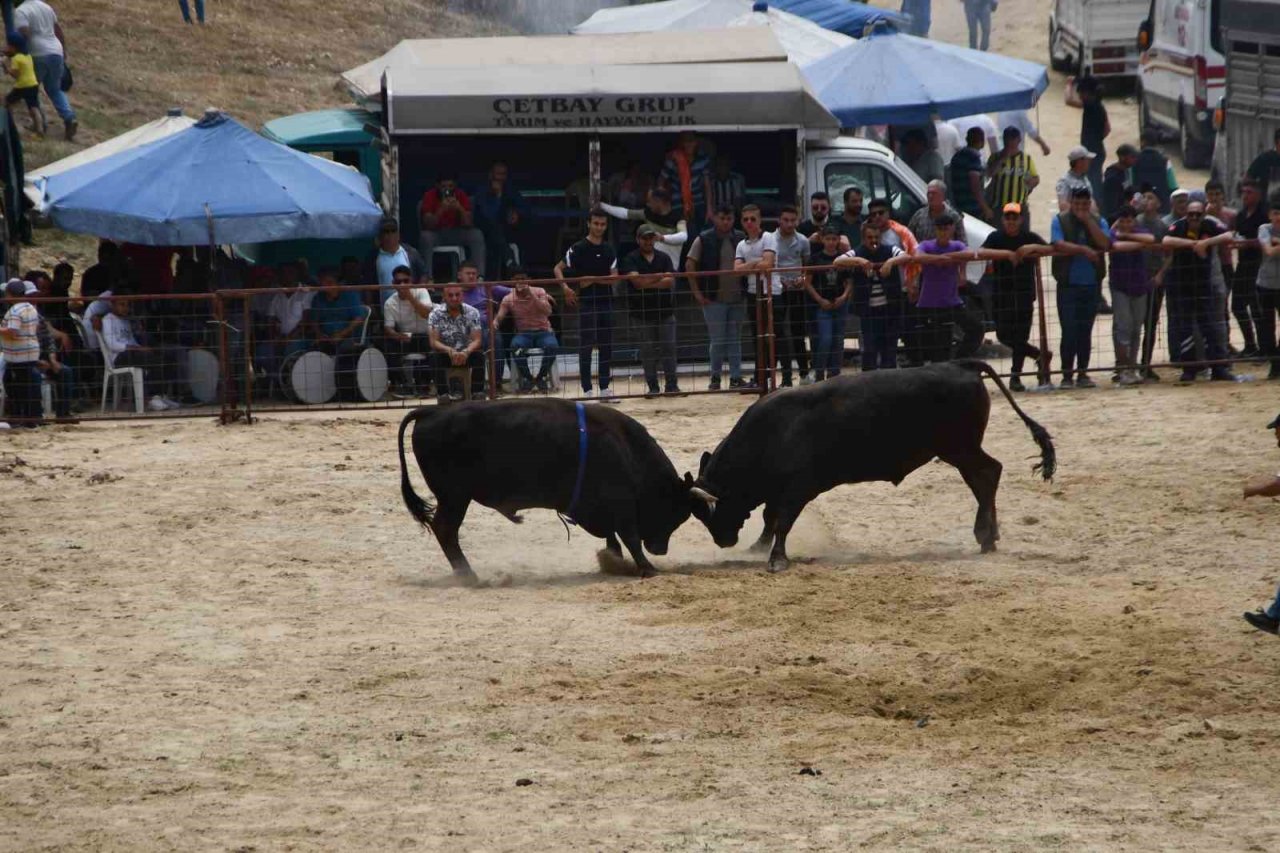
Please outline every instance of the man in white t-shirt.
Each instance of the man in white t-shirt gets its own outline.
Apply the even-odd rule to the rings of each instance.
[[[747,312],[750,323],[752,341],[761,341],[757,315],[757,301],[766,283],[773,278],[767,274],[776,264],[776,246],[774,234],[762,231],[762,214],[758,206],[750,204],[743,207],[740,219],[746,238],[739,243],[735,252],[735,270],[741,272],[753,271],[757,274],[746,276],[746,287],[748,295]],[[755,362],[755,385],[762,386],[766,378],[766,360],[756,357]],[[781,281],[769,286],[769,292],[776,296],[781,294]]]
[[[779,212],[779,226],[773,237],[777,272],[773,272],[774,286],[781,289],[781,296],[774,299],[774,326],[782,372],[781,387],[792,386],[792,359],[799,370],[801,386],[811,384],[808,354],[806,348],[809,298],[806,287],[808,274],[791,268],[808,265],[811,254],[811,242],[797,231],[799,212],[793,205],[784,205]]]
[[[938,154],[944,164],[949,164],[957,151],[965,146],[964,135],[959,132],[950,123],[943,121],[934,121],[935,137],[936,146]]]
[[[983,165],[985,166],[988,156],[997,153],[1001,147],[1001,132],[990,116],[986,114],[976,114],[950,120],[950,124],[959,134],[962,139],[967,138],[968,129],[975,127],[981,128],[987,141],[987,149],[980,152]]]
[[[1016,127],[1021,133],[1020,152],[1024,152],[1028,138],[1038,144],[1045,157],[1051,154],[1050,146],[1042,137],[1037,127],[1031,118],[1027,110],[1012,110],[998,113],[996,119],[997,126],[1002,136],[1005,129],[1009,127]]]
[[[302,321],[316,294],[302,286],[297,277],[293,275],[291,284],[287,284],[272,296],[266,313],[268,332],[255,341],[254,354],[255,368],[269,375],[276,375],[285,357],[306,349],[305,329]]]
[[[65,39],[54,10],[43,0],[25,0],[14,12],[14,27],[27,41],[37,79],[64,123],[66,140],[73,141],[78,125],[75,113],[62,87],[62,81],[65,65]]]
[[[411,354],[430,355],[429,320],[433,305],[429,290],[424,287],[414,287],[411,267],[399,266],[392,272],[392,281],[395,291],[383,304],[383,321],[388,353],[392,360],[405,374],[410,385],[414,384],[409,365],[405,361],[405,357]]]

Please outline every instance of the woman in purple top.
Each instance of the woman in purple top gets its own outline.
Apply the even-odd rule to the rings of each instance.
[[[1149,298],[1153,287],[1143,250],[1155,242],[1155,237],[1145,228],[1137,224],[1137,212],[1133,206],[1126,204],[1117,209],[1117,217],[1112,229],[1110,281],[1113,310],[1113,343],[1115,348],[1117,371],[1112,380],[1124,385],[1140,385],[1143,380],[1137,369],[1137,357],[1140,352],[1141,335],[1147,319]]]
[[[958,289],[964,281],[964,262],[973,254],[963,242],[954,239],[955,218],[945,212],[934,220],[936,238],[919,244],[914,254],[915,259],[923,268],[916,305],[918,319],[923,328],[921,336],[921,361],[942,362],[950,360],[954,326],[958,325],[964,330],[964,339],[956,355],[963,358],[973,354],[981,343],[982,327],[966,310]]]

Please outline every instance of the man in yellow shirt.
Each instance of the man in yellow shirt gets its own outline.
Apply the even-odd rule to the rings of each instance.
[[[39,103],[39,85],[35,74],[33,58],[27,52],[26,40],[19,33],[10,33],[5,48],[5,61],[4,65],[6,73],[14,79],[14,87],[5,98],[6,109],[10,109],[20,101],[25,102],[32,120],[32,129],[43,138],[47,129],[47,122]]]
[[[1003,130],[1003,148],[989,160],[986,171],[991,181],[988,190],[991,196],[991,205],[994,210],[1001,211],[1009,204],[1017,204],[1023,212],[1022,225],[1024,233],[1030,230],[1030,216],[1026,203],[1029,195],[1038,185],[1040,181],[1034,162],[1030,155],[1021,150],[1022,134],[1018,128],[1011,126]],[[999,221],[990,223],[999,226]]]

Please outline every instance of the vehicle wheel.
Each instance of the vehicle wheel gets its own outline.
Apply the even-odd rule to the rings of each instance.
[[[1185,116],[1182,116],[1179,123],[1180,147],[1184,166],[1193,169],[1205,168],[1210,165],[1212,158],[1212,149],[1211,145],[1195,139],[1189,133]]]
[[[1071,67],[1069,61],[1066,57],[1059,57],[1055,50],[1057,43],[1057,31],[1051,22],[1049,26],[1048,53],[1049,53],[1050,66],[1054,71],[1065,73],[1069,71]]]

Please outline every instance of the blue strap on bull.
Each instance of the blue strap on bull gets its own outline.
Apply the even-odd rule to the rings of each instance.
[[[586,421],[586,410],[583,403],[577,401],[576,407],[579,443],[578,441],[578,461],[576,478],[569,507],[566,514],[566,519],[569,524],[577,525],[575,518],[584,479],[588,445],[588,437]]]

